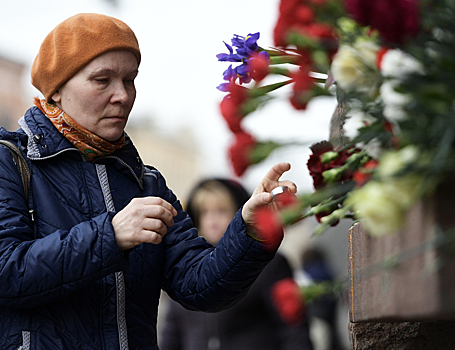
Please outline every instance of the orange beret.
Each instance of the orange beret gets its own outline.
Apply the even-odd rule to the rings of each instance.
[[[49,33],[43,42],[33,64],[31,72],[31,82],[44,96],[47,102],[51,100],[53,93],[82,68],[95,58],[104,53],[115,50],[127,50],[132,52],[136,57],[139,65],[141,57],[138,41],[133,31],[123,22],[115,18],[99,14],[83,13],[69,18],[61,23]]]

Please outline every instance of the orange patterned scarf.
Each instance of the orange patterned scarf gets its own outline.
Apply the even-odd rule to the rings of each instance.
[[[34,103],[48,118],[59,131],[62,134],[83,153],[88,161],[93,161],[95,158],[113,153],[117,149],[123,147],[125,143],[125,138],[124,133],[118,141],[113,142],[109,142],[92,133],[81,126],[71,118],[62,110],[58,107],[49,103],[44,100],[40,100],[35,97]]]

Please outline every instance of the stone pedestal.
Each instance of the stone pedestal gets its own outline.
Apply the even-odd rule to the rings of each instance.
[[[455,321],[439,321],[437,322],[411,322],[389,323],[349,323],[349,329],[351,340],[351,349],[354,350],[435,350],[451,350],[455,349]]]
[[[455,259],[453,237],[455,218],[455,207],[452,203],[455,197],[455,184],[440,187],[434,196],[417,204],[407,215],[407,224],[403,230],[383,237],[373,237],[367,233],[360,223],[350,228],[348,238],[350,322],[379,322],[455,320]]]
[[[360,223],[350,228],[348,237],[349,257],[349,296],[351,345],[353,350],[374,349],[398,349],[403,350],[426,349],[455,349],[455,259],[453,239],[453,232],[455,221],[455,207],[453,203],[455,196],[455,185],[449,183],[440,187],[433,197],[418,203],[408,214],[406,227],[399,232],[383,237],[373,237],[366,232]]]

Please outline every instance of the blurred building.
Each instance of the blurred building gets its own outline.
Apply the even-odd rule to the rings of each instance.
[[[165,136],[154,128],[150,123],[130,123],[126,129],[127,134],[130,136],[139,152],[144,163],[155,167],[162,173],[166,180],[168,186],[177,196],[184,205],[191,189],[201,178],[202,174],[201,167],[201,156],[197,149],[194,137],[188,130],[182,130],[171,136]]]
[[[23,83],[23,77],[26,67],[24,64],[0,55],[0,125],[6,129],[10,130],[14,130],[18,128],[17,120],[24,115],[27,109],[31,106],[31,101],[27,100]]]

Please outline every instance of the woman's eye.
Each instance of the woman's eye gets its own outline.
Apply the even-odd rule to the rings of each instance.
[[[96,81],[96,82],[104,84],[108,82],[109,80],[106,78],[99,78],[94,80]]]

